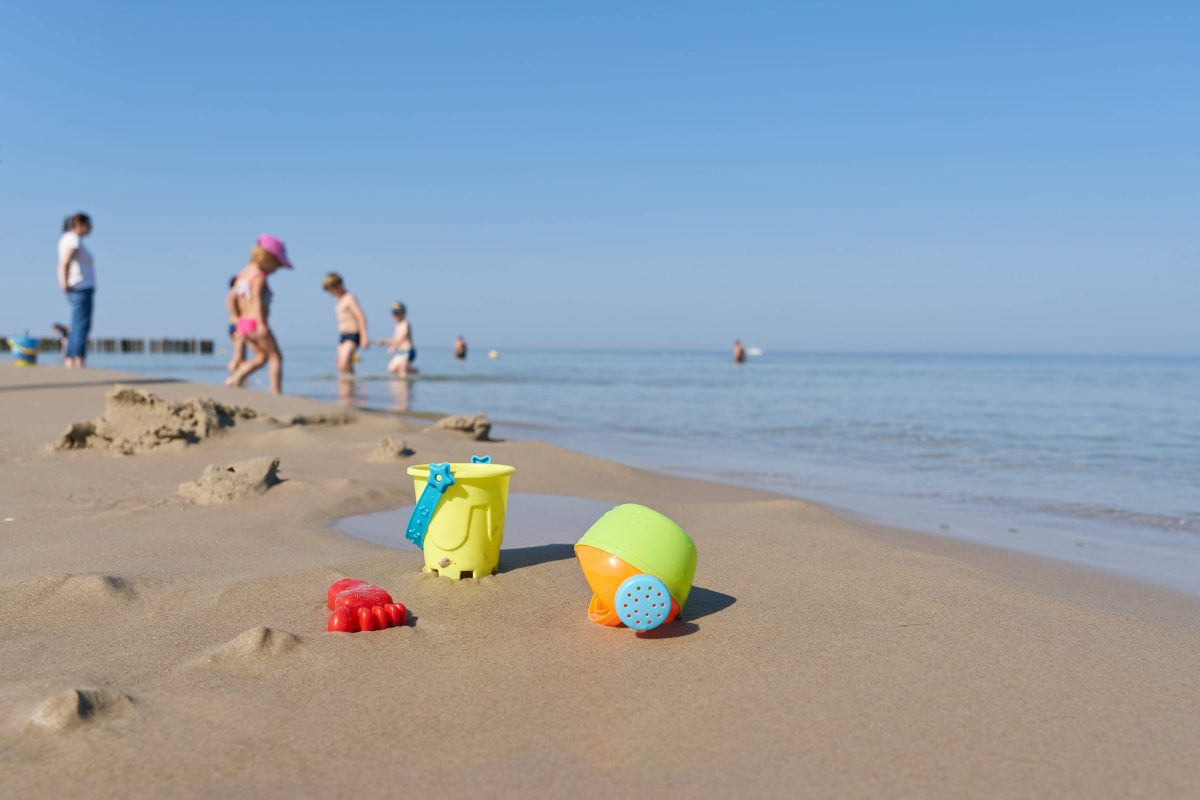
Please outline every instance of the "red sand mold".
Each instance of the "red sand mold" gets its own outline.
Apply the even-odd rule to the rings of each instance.
[[[392,598],[386,590],[357,579],[346,578],[336,582],[329,588],[327,598],[328,607],[335,610],[328,620],[327,630],[331,632],[353,632],[381,630],[406,624],[407,611],[403,604],[393,602]]]

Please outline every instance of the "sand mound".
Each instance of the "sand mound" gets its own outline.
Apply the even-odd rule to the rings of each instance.
[[[394,439],[388,435],[379,441],[368,457],[369,461],[377,463],[391,463],[404,460],[414,455],[415,451],[409,448],[406,441],[401,439]]]
[[[95,420],[72,423],[54,446],[59,450],[100,448],[123,454],[131,454],[178,442],[190,444],[196,443],[225,428],[231,427],[241,420],[248,420],[261,417],[254,409],[223,404],[209,398],[189,400],[177,403],[131,387],[118,385],[108,395],[104,415]]]
[[[41,603],[52,599],[56,605],[88,607],[121,604],[133,600],[137,594],[132,583],[126,579],[117,576],[97,574],[42,576],[26,580],[3,588],[0,593],[4,597],[18,597],[23,605]]]
[[[208,465],[198,481],[182,483],[179,487],[179,494],[199,505],[226,503],[250,494],[263,494],[273,486],[281,482],[277,473],[280,462],[279,457],[258,457],[226,466]]]
[[[231,666],[260,664],[278,658],[295,648],[299,642],[298,636],[285,631],[278,631],[266,626],[259,626],[247,630],[209,653],[201,662],[206,664]]]
[[[434,426],[439,429],[455,431],[470,435],[473,439],[483,441],[488,440],[491,428],[491,423],[483,412],[481,412],[472,417],[458,416],[450,416],[439,419]]]
[[[67,731],[84,724],[117,715],[132,707],[132,698],[122,693],[102,688],[91,687],[64,690],[47,698],[33,711],[29,718],[31,724],[40,728],[53,731]]]

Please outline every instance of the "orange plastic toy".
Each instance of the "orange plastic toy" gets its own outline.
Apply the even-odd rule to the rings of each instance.
[[[614,627],[622,625],[640,632],[652,630],[679,617],[691,591],[696,567],[696,550],[694,542],[678,524],[655,510],[636,504],[622,504],[613,508],[593,524],[574,547],[585,578],[593,592],[588,609],[589,620],[597,624]]]
[[[407,618],[406,607],[402,604],[393,602],[392,598],[386,590],[358,579],[346,578],[332,584],[327,593],[327,606],[334,611],[328,620],[327,630],[333,632],[353,632],[378,630],[404,625]]]
[[[627,579],[643,574],[642,570],[615,556],[591,546],[577,544],[575,551],[586,579],[593,593],[588,609],[588,620],[598,624],[615,627],[623,624],[615,608],[608,605],[606,601],[617,596],[618,590]],[[670,611],[663,623],[669,622],[678,616],[680,609],[675,599],[671,598]]]

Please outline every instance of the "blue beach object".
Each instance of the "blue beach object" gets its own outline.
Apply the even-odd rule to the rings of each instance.
[[[30,336],[27,330],[23,336],[16,336],[8,338],[8,343],[14,354],[16,366],[29,366],[36,365],[39,343],[37,339]]]
[[[471,460],[471,464],[492,464],[492,459],[490,455],[481,455],[483,456],[472,455]]]
[[[630,577],[621,584],[615,596],[617,614],[621,622],[628,627],[640,631],[653,630],[664,623],[671,610],[671,595],[664,582],[654,576],[643,574]]]
[[[424,550],[425,536],[438,504],[447,488],[456,483],[450,469],[450,464],[446,462],[441,464],[431,463],[426,485],[412,513],[405,535],[408,540]]]

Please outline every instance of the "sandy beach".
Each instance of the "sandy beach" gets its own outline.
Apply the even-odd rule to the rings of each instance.
[[[518,468],[511,490],[648,504],[683,524],[699,546],[698,587],[681,621],[647,635],[588,624],[588,587],[566,547],[550,547],[478,582],[422,575],[419,550],[388,548],[347,536],[331,526],[339,518],[413,503],[407,465],[466,458],[481,446],[414,417],[355,412],[303,399],[102,372],[0,366],[0,538],[0,794],[6,797],[324,796],[514,796],[1193,797],[1200,794],[1200,600],[1053,561],[846,520],[814,504],[761,492],[646,472],[540,443],[507,439],[501,424],[486,448],[496,460]],[[76,429],[77,449],[53,448],[73,423],[98,418],[117,383],[173,401],[206,397],[253,413],[204,404],[222,424],[180,441],[123,435],[156,410],[131,404],[109,429]],[[345,575],[374,581],[408,606],[415,620],[404,627],[362,634],[326,634],[325,589]],[[277,477],[227,502],[204,487],[181,491],[207,469],[258,458],[265,473],[278,458]],[[378,442],[403,439],[413,454],[380,458]],[[584,530],[562,530],[560,543],[573,544]]]

